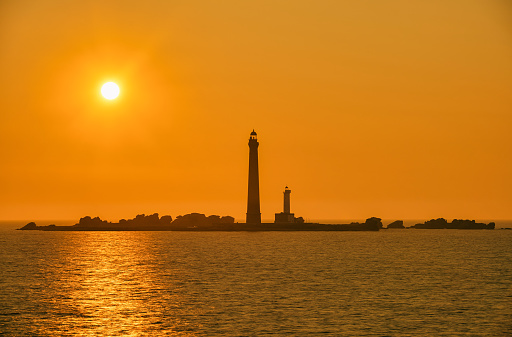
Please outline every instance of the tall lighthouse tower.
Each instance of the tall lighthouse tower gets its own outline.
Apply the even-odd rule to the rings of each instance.
[[[257,140],[257,133],[253,130],[250,135],[249,142],[249,146],[250,150],[249,155],[249,170],[248,191],[247,208],[246,219],[246,223],[261,223],[260,201],[259,194],[259,183],[258,160],[258,148],[259,144]]]

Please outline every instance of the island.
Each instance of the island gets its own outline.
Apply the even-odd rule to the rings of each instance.
[[[132,219],[122,219],[117,222],[109,222],[98,217],[84,216],[75,225],[67,226],[58,226],[53,224],[45,226],[39,226],[33,221],[17,230],[60,231],[378,231],[384,227],[380,218],[372,217],[361,223],[355,222],[348,224],[327,224],[306,222],[301,218],[296,218],[294,222],[281,222],[277,221],[272,223],[236,223],[234,217],[213,215],[207,216],[200,213],[190,213],[183,216],[179,215],[173,220],[170,215],[159,216],[158,212],[150,215],[140,214]],[[451,223],[443,218],[429,220],[409,227],[405,227],[402,220],[396,220],[388,225],[386,229],[480,229],[491,230],[495,229],[495,223],[479,223],[474,220],[464,220],[454,219]]]
[[[419,224],[416,224],[407,228],[424,229],[486,229],[491,230],[495,229],[495,223],[491,222],[487,224],[483,223],[478,223],[474,220],[464,220],[454,219],[450,224],[446,219],[442,218],[434,219]]]
[[[404,220],[397,220],[393,222],[389,224],[388,223],[387,229],[405,229],[405,227],[403,221]]]
[[[38,226],[35,222],[31,222],[18,230],[61,231],[379,231],[382,227],[382,223],[380,218],[373,217],[369,218],[363,223],[354,222],[349,224],[331,224],[309,223],[300,220],[296,222],[252,223],[235,223],[235,219],[230,216],[206,215],[199,213],[192,213],[177,217],[173,220],[170,215],[165,215],[160,217],[158,213],[150,215],[141,214],[132,219],[122,219],[117,222],[109,222],[98,217],[94,217],[86,216],[80,219],[77,224],[70,226],[58,226],[54,225],[42,226]]]

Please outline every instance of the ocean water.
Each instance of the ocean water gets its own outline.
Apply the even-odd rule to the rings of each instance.
[[[0,232],[0,334],[7,336],[350,336],[512,336],[512,231],[404,230],[388,230],[377,232],[61,232],[15,231],[10,227],[1,227]]]

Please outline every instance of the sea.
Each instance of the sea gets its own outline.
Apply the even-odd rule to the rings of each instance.
[[[512,336],[512,230],[432,230],[396,229],[371,232],[63,232],[15,231],[26,223],[3,223],[0,227],[0,335],[5,336]]]

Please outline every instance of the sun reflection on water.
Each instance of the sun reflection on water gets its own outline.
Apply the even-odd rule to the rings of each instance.
[[[196,334],[187,330],[187,318],[200,314],[200,309],[192,306],[183,306],[182,290],[179,285],[172,285],[173,281],[167,277],[174,273],[180,273],[179,265],[171,265],[160,259],[162,252],[157,244],[149,242],[150,233],[81,233],[60,238],[69,242],[59,245],[54,263],[42,264],[40,273],[54,280],[51,284],[54,297],[49,300],[50,311],[55,313],[54,322],[51,329],[37,332],[46,335],[58,335],[71,332],[80,335],[117,336],[115,335],[133,336],[165,330],[173,335],[182,336],[191,336]],[[48,328],[47,323],[40,326]],[[73,251],[67,250],[73,246]]]
[[[18,232],[1,241],[7,248],[0,251],[0,335],[27,336],[171,336],[312,335],[351,336],[356,335],[431,336],[443,331],[446,336],[460,335],[461,330],[469,335],[490,336],[510,335],[511,308],[509,299],[512,276],[512,243],[510,231],[390,231],[371,233],[346,232],[332,233],[254,233],[96,232]]]

